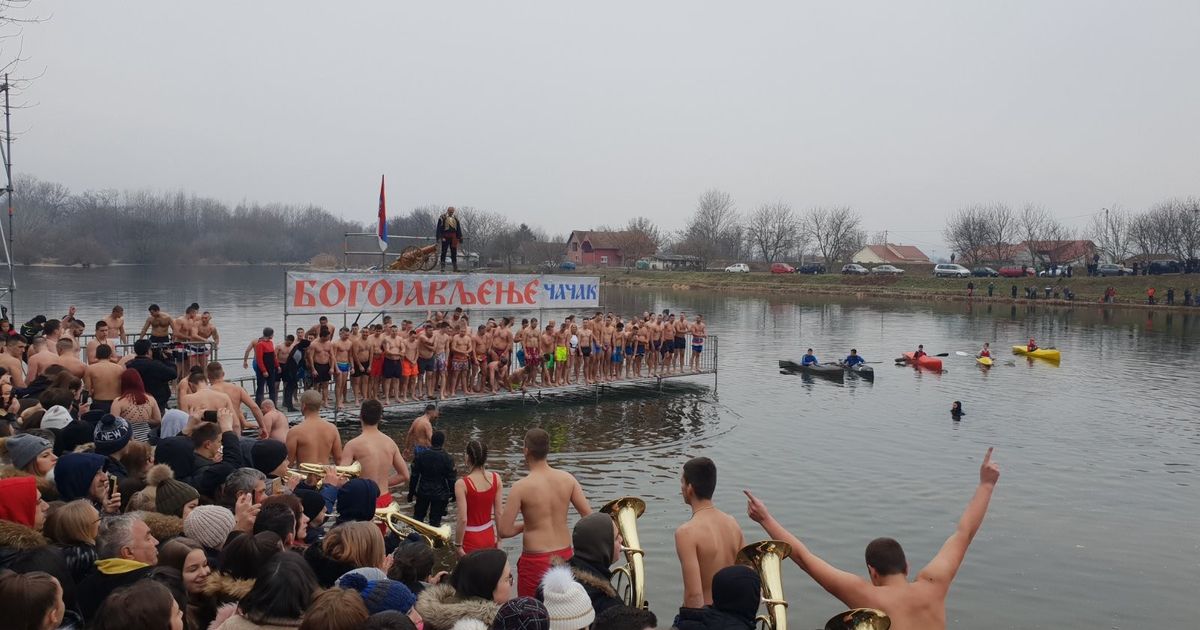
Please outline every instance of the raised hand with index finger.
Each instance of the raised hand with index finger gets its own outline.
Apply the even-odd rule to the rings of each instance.
[[[992,460],[993,447],[989,447],[983,460],[980,470],[980,484],[986,484],[995,485],[998,480],[1000,473],[998,465]]]

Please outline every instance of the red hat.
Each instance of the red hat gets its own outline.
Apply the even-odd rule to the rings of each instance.
[[[34,527],[38,498],[35,478],[30,476],[0,479],[0,520],[15,522],[30,527]]]

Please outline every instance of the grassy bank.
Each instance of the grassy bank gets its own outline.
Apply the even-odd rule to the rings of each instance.
[[[1152,308],[1171,308],[1164,305],[1167,287],[1175,288],[1176,308],[1182,308],[1184,288],[1200,289],[1200,275],[1177,275],[1095,278],[1080,276],[1069,278],[983,278],[957,279],[914,276],[901,278],[845,276],[838,274],[817,275],[753,273],[637,271],[601,271],[597,274],[588,269],[579,273],[600,276],[602,284],[610,286],[626,286],[747,292],[782,292],[798,294],[831,295],[904,299],[967,300],[968,282],[975,284],[974,300],[986,302],[989,281],[995,285],[993,301],[1011,302],[1011,288],[1015,283],[1018,288],[1018,302],[1025,302],[1025,286],[1038,287],[1040,298],[1032,302],[1072,304],[1065,300],[1043,299],[1045,287],[1069,287],[1075,294],[1074,303],[1097,304],[1107,287],[1112,286],[1117,292],[1116,303],[1120,305],[1146,307],[1146,289],[1155,286],[1159,304]]]

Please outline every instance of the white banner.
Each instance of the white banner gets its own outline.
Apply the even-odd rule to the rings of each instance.
[[[455,274],[420,274],[369,272],[314,272],[288,271],[286,282],[285,314],[325,314],[347,312],[369,312],[443,310],[459,307],[468,310],[498,310],[513,311],[535,309],[585,308],[599,306],[599,277],[489,274],[485,273]]]

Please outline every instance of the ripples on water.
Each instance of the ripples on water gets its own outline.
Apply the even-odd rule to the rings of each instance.
[[[994,446],[1002,474],[991,508],[951,592],[947,614],[952,628],[1115,628],[1196,627],[1191,613],[1200,575],[1200,496],[1196,465],[1200,450],[1196,354],[1200,347],[1200,312],[1165,314],[1082,306],[1072,310],[993,304],[839,301],[822,298],[604,289],[605,309],[623,312],[669,309],[702,312],[721,341],[719,390],[708,376],[676,381],[660,392],[644,387],[559,402],[447,410],[439,422],[456,457],[469,438],[483,439],[507,485],[521,477],[520,442],[527,427],[540,424],[552,433],[555,463],[577,474],[593,506],[629,493],[644,497],[649,507],[638,523],[647,559],[649,600],[662,621],[671,620],[682,594],[671,533],[690,514],[679,497],[679,469],[690,456],[707,455],[719,464],[718,505],[740,519],[748,541],[764,535],[745,515],[742,487],[756,491],[780,519],[818,554],[839,566],[865,576],[861,550],[874,536],[894,536],[904,544],[914,574],[949,536],[977,482],[979,462],[987,446]],[[282,272],[276,269],[20,270],[19,308],[58,314],[74,302],[88,322],[103,316],[114,301],[125,305],[134,332],[150,300],[175,313],[194,300],[213,311],[225,342],[223,356],[237,355],[265,324],[282,329]],[[797,358],[811,345],[826,362],[856,348],[870,361],[879,361],[874,385],[848,379],[845,385],[777,373],[778,358]],[[790,563],[784,573],[791,622],[798,628],[817,627],[842,607]],[[894,367],[891,359],[923,342],[931,353],[977,350],[983,341],[991,341],[998,365],[984,372],[969,358],[947,356],[942,375]],[[1008,348],[1031,337],[1065,352],[1060,365],[1010,356]],[[947,413],[953,400],[962,400],[968,415],[956,423]],[[520,542],[506,540],[505,549],[517,553]],[[409,418],[400,418],[394,429],[402,434]]]

